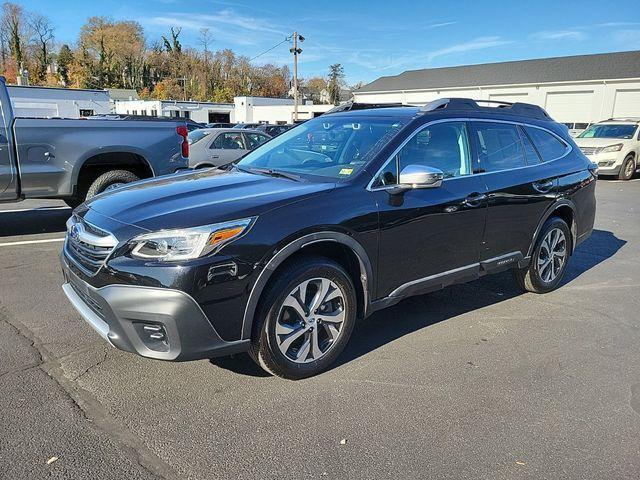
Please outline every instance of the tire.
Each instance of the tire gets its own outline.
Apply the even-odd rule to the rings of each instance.
[[[523,290],[535,293],[546,293],[554,290],[561,284],[572,249],[572,238],[570,230],[565,221],[558,217],[551,217],[544,224],[536,241],[530,262],[526,268],[513,270],[516,281]],[[549,251],[555,251],[556,255],[552,257],[551,264],[547,261]],[[554,242],[556,238],[552,232],[561,232],[561,236],[557,241],[554,249]],[[557,253],[561,250],[565,251],[561,258]]]
[[[304,257],[285,267],[267,287],[259,305],[253,331],[250,355],[264,370],[279,377],[295,380],[313,376],[323,371],[335,361],[348,342],[355,324],[357,307],[355,289],[349,276],[340,265],[323,256]],[[304,308],[296,298],[303,300]]]
[[[139,180],[139,177],[132,172],[127,170],[112,170],[104,173],[97,177],[90,185],[85,196],[85,201],[103,192],[107,189],[116,185],[130,183]]]
[[[636,169],[636,165],[635,160],[633,155],[628,155],[624,160],[618,174],[618,180],[630,180],[635,173]]]

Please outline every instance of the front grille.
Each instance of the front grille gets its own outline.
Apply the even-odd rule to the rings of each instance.
[[[75,285],[72,281],[70,284],[73,289],[84,302],[86,304],[96,313],[102,317],[102,307],[92,298]]]
[[[67,226],[68,230],[65,245],[65,251],[72,261],[87,273],[94,274],[98,271],[117,244],[117,240],[110,233],[95,226],[74,215],[69,221]]]
[[[597,147],[580,147],[580,148],[584,155],[592,155],[597,153],[598,149]]]

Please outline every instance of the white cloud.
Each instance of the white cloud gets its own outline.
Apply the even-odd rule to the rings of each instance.
[[[454,21],[450,21],[446,22],[434,23],[427,26],[427,28],[438,28],[453,25],[458,23],[460,22]]]
[[[506,40],[496,36],[489,36],[485,37],[479,37],[469,41],[452,45],[430,52],[425,56],[427,61],[430,62],[439,57],[447,56],[453,54],[487,49],[514,43],[513,41]]]
[[[203,28],[209,28],[213,34],[226,41],[243,45],[255,45],[264,42],[266,33],[272,38],[276,35],[284,37],[289,33],[277,26],[262,19],[244,15],[230,9],[224,9],[214,14],[206,14],[196,15],[176,12],[149,18],[144,23],[150,25],[168,27],[178,27],[196,32]]]
[[[573,40],[580,41],[585,39],[587,35],[583,32],[578,30],[561,30],[559,31],[541,31],[533,34],[532,37],[539,40]]]

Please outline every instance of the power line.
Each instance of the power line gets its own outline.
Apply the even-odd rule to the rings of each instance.
[[[284,40],[280,42],[268,49],[257,55],[252,58],[249,59],[249,63],[250,62],[263,55],[271,51],[286,42],[290,41],[292,37],[288,35]]]

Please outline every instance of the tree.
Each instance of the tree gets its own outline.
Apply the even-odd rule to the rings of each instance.
[[[23,53],[23,47],[25,36],[25,16],[23,8],[20,5],[8,2],[2,4],[2,18],[0,24],[3,37],[6,36],[6,43],[8,44],[11,57],[15,63],[14,67],[16,72],[22,68],[24,58]]]
[[[335,105],[338,105],[340,100],[340,91],[344,83],[344,70],[341,64],[334,64],[329,66],[330,70],[328,81],[329,102]]]
[[[57,69],[60,80],[63,86],[68,86],[70,81],[69,72],[71,66],[74,61],[73,53],[72,52],[68,45],[64,44],[61,47],[57,57]]]
[[[35,83],[40,83],[46,78],[48,69],[50,62],[50,51],[53,47],[54,29],[49,18],[37,13],[30,15],[28,23],[33,33],[33,41],[35,44],[37,62],[34,74]]]
[[[312,100],[316,103],[321,103],[321,92],[327,88],[327,79],[323,77],[311,77],[304,82],[304,88]]]

